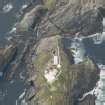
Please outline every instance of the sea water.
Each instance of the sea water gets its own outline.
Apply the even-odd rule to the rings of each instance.
[[[17,16],[18,13],[21,8],[25,7],[24,4],[27,4],[29,0],[0,0],[0,46],[4,46],[4,42],[5,43],[12,38],[11,33],[15,32],[16,30],[15,25],[17,21],[18,21],[16,16]],[[25,91],[23,90],[27,88],[27,84],[25,84],[25,80],[24,82],[25,76],[24,79],[22,78],[24,74],[24,68],[21,68],[22,72],[21,74],[21,72],[17,72],[16,76],[18,77],[16,78],[12,78],[12,80],[10,80],[10,81],[4,78],[0,77],[0,105],[14,105],[16,104],[16,100],[18,100],[19,96]],[[2,76],[2,73],[0,73],[0,76]],[[10,68],[6,69],[9,70],[9,69]]]

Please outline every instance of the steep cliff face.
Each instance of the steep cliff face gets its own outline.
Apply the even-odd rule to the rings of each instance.
[[[105,1],[103,0],[43,0],[45,5],[47,6],[45,7],[48,7],[50,11],[54,12],[54,11],[59,9],[60,7],[60,9],[65,7],[66,6],[75,5],[78,7],[75,9],[79,14],[79,12],[83,13],[88,11],[89,10],[95,8],[93,7],[100,8],[101,7],[105,9]]]
[[[31,29],[35,28],[36,24],[40,22],[42,17],[46,14],[47,10],[47,8],[43,7],[45,6],[39,5],[35,7],[27,13],[26,13],[20,22],[18,23],[16,29],[17,27],[17,32],[21,31],[25,32],[23,31],[29,31]]]
[[[50,36],[53,35],[51,36],[58,34],[65,36],[76,36],[76,33],[79,33],[79,35],[86,36],[99,32],[100,34],[103,30],[102,21],[102,17],[99,11],[97,10],[89,10],[89,11],[84,13],[81,15],[76,15],[76,12],[74,12],[75,6],[71,8],[70,8],[64,12],[60,14],[57,16],[50,18],[48,18],[48,20],[42,23],[39,28],[39,33],[41,33],[42,37]]]
[[[39,25],[38,27],[39,31],[38,30],[39,36],[45,37],[48,36],[55,35],[59,34],[65,36],[75,36],[76,33],[80,33],[78,34],[81,35],[85,36],[93,34],[99,32],[97,33],[101,33],[103,30],[102,22],[104,14],[104,7],[105,1],[91,0],[86,0],[88,1],[82,0],[44,0],[43,6],[37,6],[31,10],[26,14],[25,14],[23,19],[22,20],[17,26],[17,31],[27,31],[30,29],[36,30],[35,29],[37,28],[34,26]],[[47,8],[48,9],[48,13],[47,10]],[[46,14],[47,11],[47,15]],[[100,9],[101,8],[103,9]],[[44,16],[46,17],[43,17]]]
[[[59,1],[54,1],[50,0],[50,6],[49,8],[49,2],[46,0],[45,5],[46,7],[47,5],[49,9],[49,13],[45,18],[40,25],[39,29],[39,33],[43,36],[49,36],[58,34],[66,36],[70,36],[74,35],[74,37],[76,33],[80,33],[78,34],[85,36],[93,34],[99,32],[97,33],[101,33],[103,30],[102,22],[103,18],[102,12],[97,8],[102,7],[103,7],[104,1],[102,2],[94,1],[90,0],[86,1],[82,0],[77,0],[71,1],[73,0]],[[48,3],[46,3],[47,1]]]

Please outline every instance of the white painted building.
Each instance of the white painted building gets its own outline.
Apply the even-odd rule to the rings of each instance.
[[[44,75],[47,80],[47,82],[51,84],[57,79],[56,76],[58,72],[56,69],[52,69],[48,71],[46,70]]]
[[[53,58],[53,63],[54,65],[58,65],[59,64],[59,60],[58,56],[53,55],[55,56]]]

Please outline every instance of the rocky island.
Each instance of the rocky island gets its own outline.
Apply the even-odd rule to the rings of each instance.
[[[35,104],[44,105],[59,105],[57,104],[66,105],[95,105],[93,104],[89,104],[90,102],[93,103],[95,102],[95,96],[90,96],[90,95],[85,97],[86,99],[80,101],[79,98],[80,98],[86,93],[93,89],[95,85],[99,78],[99,73],[100,71],[94,62],[89,58],[84,58],[84,61],[78,64],[74,64],[72,53],[69,49],[64,48],[64,47],[61,42],[61,37],[59,36],[52,36],[52,37],[41,39],[41,40],[37,48],[35,53],[36,57],[32,59],[32,64],[35,70],[35,71],[34,75],[32,72],[30,79],[29,77],[29,82],[31,82],[33,87],[35,88],[35,92],[34,95],[32,90],[32,95],[29,95],[28,97],[29,105],[37,105]],[[92,100],[89,100],[88,97],[92,97]]]
[[[87,37],[97,33],[101,34],[103,31],[103,26],[102,22],[105,15],[105,1],[103,0],[46,0],[40,0],[36,6],[35,2],[39,1],[32,0],[30,6],[24,9],[25,13],[22,16],[20,21],[16,25],[16,32],[11,40],[12,44],[16,45],[16,47],[13,46],[9,48],[8,54],[6,54],[7,57],[0,56],[0,70],[4,69],[8,64],[11,60],[16,52],[17,52],[17,59],[15,62],[15,66],[12,67],[12,72],[9,77],[10,79],[14,76],[17,69],[21,64],[25,64],[26,70],[28,76],[26,81],[30,86],[26,93],[25,102],[29,105],[96,105],[95,101],[97,97],[94,90],[100,77],[100,70],[97,65],[95,61],[91,58],[87,56],[81,57],[76,55],[78,51],[83,50],[78,45],[79,43],[83,43],[80,40],[81,37]],[[77,47],[65,46],[64,43],[65,38],[72,39],[77,42]],[[4,56],[7,51],[8,50],[4,51]],[[20,51],[20,54],[18,54],[18,51]],[[22,46],[22,48],[19,47]],[[68,42],[71,43],[73,42]]]

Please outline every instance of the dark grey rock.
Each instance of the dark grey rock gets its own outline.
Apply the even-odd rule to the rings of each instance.
[[[93,9],[86,12],[80,15],[77,14],[76,15],[74,10],[78,9],[80,7],[74,6],[76,7],[72,7],[66,10],[63,14],[64,15],[60,14],[60,15],[53,18],[49,18],[47,22],[46,20],[45,23],[42,23],[41,26],[43,25],[43,27],[40,27],[39,33],[43,36],[48,36],[55,35],[59,34],[65,36],[75,36],[75,34],[79,32],[81,35],[86,36],[96,33],[102,33],[103,29],[103,27],[102,22],[103,18],[99,10],[97,9]]]
[[[17,50],[16,46],[12,45],[8,46],[10,47],[5,48],[5,49],[0,56],[0,71],[3,72],[4,72],[5,69],[10,63],[14,58],[16,54]]]

